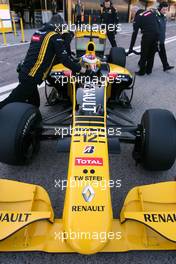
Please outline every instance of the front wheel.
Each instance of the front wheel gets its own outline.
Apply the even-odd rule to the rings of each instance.
[[[166,170],[170,169],[173,165],[175,161],[176,157],[176,121],[174,115],[170,112],[166,110],[158,109],[152,109],[146,111],[143,116],[140,127],[140,133],[137,135],[135,147],[133,152],[133,156],[136,161],[142,163],[143,167],[148,170],[158,171],[161,170]]]
[[[30,162],[39,149],[40,142],[39,138],[41,130],[41,123],[42,119],[41,115],[39,111],[35,106],[25,103],[10,103],[2,108],[0,111],[0,128],[1,126],[0,133],[0,162],[9,164],[10,165],[23,165]]]

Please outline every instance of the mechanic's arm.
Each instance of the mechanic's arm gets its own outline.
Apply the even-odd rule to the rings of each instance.
[[[114,24],[116,28],[115,29],[115,35],[118,31],[119,25],[119,18],[117,10],[113,7],[113,15],[112,13],[113,16]]]
[[[101,4],[100,7],[100,23],[102,23],[103,25],[104,21],[104,15],[103,8],[103,4]]]
[[[73,73],[79,73],[81,70],[81,65],[78,63],[73,62],[70,57],[67,51],[66,47],[64,43],[64,40],[59,37],[61,36],[57,36],[57,35],[53,37],[53,43],[56,55],[56,59],[66,67],[72,70]]]
[[[119,18],[117,10],[114,8],[113,7],[113,12],[114,22],[116,25],[119,24]]]

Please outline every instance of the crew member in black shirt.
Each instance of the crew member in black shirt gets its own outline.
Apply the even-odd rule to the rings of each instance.
[[[154,57],[158,47],[158,44],[160,32],[160,28],[159,24],[158,17],[156,10],[149,10],[141,13],[137,16],[134,22],[133,27],[133,32],[131,40],[130,48],[129,49],[129,53],[132,52],[137,36],[139,29],[141,29],[142,36],[141,47],[140,69],[136,74],[139,75],[151,74],[154,62]]]
[[[174,66],[170,66],[168,62],[167,57],[165,45],[166,33],[166,26],[167,20],[166,15],[168,11],[168,3],[166,2],[161,2],[158,8],[158,15],[160,26],[160,33],[159,44],[158,49],[160,58],[163,65],[163,70],[165,71],[170,70],[174,68]]]
[[[34,105],[38,107],[40,106],[40,99],[37,86],[41,84],[47,77],[54,63],[54,62],[61,63],[65,66],[72,70],[73,74],[77,73],[81,71],[81,64],[73,62],[69,54],[70,50],[68,46],[68,40],[73,38],[65,35],[63,40],[61,32],[62,25],[64,25],[64,21],[60,15],[54,15],[49,22],[44,27],[37,31],[33,34],[29,48],[23,64],[22,65],[19,74],[19,84],[12,92],[4,101],[0,102],[0,109],[4,106],[9,103],[16,102],[26,102]]]

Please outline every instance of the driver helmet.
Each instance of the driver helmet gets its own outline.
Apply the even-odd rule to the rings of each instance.
[[[96,56],[97,55],[91,54],[86,54],[82,57],[82,61],[89,66],[92,71],[96,72],[97,70],[97,64],[98,60]]]

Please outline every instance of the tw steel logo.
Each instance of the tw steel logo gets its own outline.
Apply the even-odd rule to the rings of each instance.
[[[101,158],[94,158],[82,157],[79,157],[75,158],[75,166],[103,166],[103,159]]]

